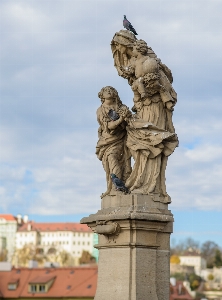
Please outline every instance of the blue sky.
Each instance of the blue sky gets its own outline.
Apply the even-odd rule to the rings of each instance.
[[[222,221],[220,217],[222,209],[222,144],[221,140],[222,122],[222,78],[221,74],[222,58],[221,46],[222,22],[221,16],[222,4],[221,0],[188,0],[184,1],[172,0],[127,0],[37,0],[2,0],[0,4],[0,185],[1,213],[27,214],[36,221],[77,221],[83,216],[97,211],[100,205],[100,195],[105,189],[105,173],[94,153],[97,140],[97,123],[95,113],[100,103],[97,95],[102,86],[111,85],[117,89],[122,100],[127,106],[132,107],[132,91],[124,79],[118,76],[113,64],[110,42],[115,32],[122,29],[122,18],[125,13],[139,34],[138,38],[145,39],[162,61],[172,70],[174,78],[173,85],[178,94],[178,101],[173,116],[175,128],[180,140],[180,146],[169,159],[167,170],[167,190],[172,199],[170,208],[175,215],[175,229],[173,237],[178,240],[190,236],[200,241],[213,240],[222,246]]]

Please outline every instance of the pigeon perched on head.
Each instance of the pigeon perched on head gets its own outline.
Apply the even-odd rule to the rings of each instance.
[[[113,183],[116,189],[116,190],[124,192],[125,194],[128,193],[129,193],[129,191],[127,187],[125,185],[123,181],[118,178],[115,174],[112,174],[110,175]]]
[[[131,23],[127,20],[126,15],[124,15],[123,25],[124,27],[125,28],[130,31],[134,33],[136,36],[137,34],[137,33],[135,29],[133,27]]]
[[[119,114],[115,111],[116,110],[110,109],[108,113],[108,115],[112,121],[115,121],[119,119]]]

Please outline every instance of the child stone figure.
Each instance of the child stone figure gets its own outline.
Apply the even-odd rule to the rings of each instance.
[[[122,103],[118,95],[118,93],[112,86],[107,86],[102,88],[98,95],[101,100],[102,104],[97,111],[97,119],[100,126],[98,130],[98,135],[99,139],[96,148],[96,152],[97,156],[102,162],[105,172],[106,170],[107,187],[107,191],[100,197],[103,197],[111,192],[112,188],[112,183],[111,179],[110,174],[115,174],[117,177],[125,182],[129,176],[131,172],[130,155],[129,151],[126,146],[126,120],[131,114],[128,108],[124,105]]]
[[[131,64],[127,67],[121,67],[122,72],[125,73],[126,77],[134,75],[134,79],[131,87],[134,93],[134,101],[135,111],[139,111],[144,104],[148,106],[151,102],[150,96],[151,97],[157,93],[159,93],[167,109],[173,110],[174,103],[175,101],[172,97],[169,91],[172,88],[169,82],[164,82],[160,75],[158,62],[156,58],[152,58],[147,55],[148,47],[145,41],[141,40],[137,40],[134,44],[132,54]],[[166,88],[169,87],[169,90]]]

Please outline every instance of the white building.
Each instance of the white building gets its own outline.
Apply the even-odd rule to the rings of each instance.
[[[199,275],[200,275],[202,270],[205,269],[206,269],[206,261],[200,254],[193,252],[188,252],[183,255],[179,256],[180,260],[180,265],[189,266],[193,266],[196,274]]]
[[[15,247],[15,243],[16,233],[18,225],[18,219],[12,215],[10,214],[0,214],[0,252],[4,251],[6,248],[7,252],[7,260],[10,261],[14,251]],[[22,223],[22,218],[21,221]]]
[[[78,260],[81,256],[83,250],[88,251],[91,255],[93,252],[93,233],[89,227],[85,224],[73,223],[41,223],[29,222],[19,228],[16,234],[16,248],[21,248],[25,245],[32,244],[40,248],[45,252],[49,251],[49,249],[53,248],[64,250],[68,252],[72,255],[75,260],[75,264],[78,264]]]

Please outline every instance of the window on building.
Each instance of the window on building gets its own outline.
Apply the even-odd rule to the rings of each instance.
[[[83,232],[82,236],[84,237],[85,235]]]
[[[88,233],[88,237],[90,237],[90,233]]]
[[[75,241],[73,241],[73,245],[75,245]]]
[[[75,236],[75,233],[73,233],[73,236]]]
[[[80,233],[78,233],[79,238],[80,237]]]
[[[33,293],[37,291],[37,286],[35,285],[31,285],[30,290],[31,288],[31,292],[33,292]]]
[[[83,240],[82,245],[85,245],[85,242]]]
[[[80,242],[78,242],[78,245],[80,245]]]
[[[8,286],[8,290],[16,290],[17,286],[17,283],[9,283]]]
[[[86,243],[89,245],[90,245],[90,242]]]
[[[45,289],[45,285],[39,285],[39,292],[45,292],[46,288]]]
[[[69,241],[65,242],[68,244],[69,244]]]

